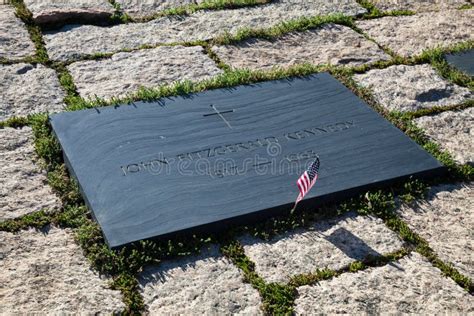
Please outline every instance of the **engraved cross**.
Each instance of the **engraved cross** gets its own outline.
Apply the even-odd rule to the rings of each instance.
[[[210,106],[214,111],[215,113],[206,114],[202,115],[205,117],[209,116],[218,115],[226,124],[231,130],[232,128],[231,124],[227,121],[223,115],[223,114],[230,113],[234,112],[234,110],[220,111],[212,104]]]

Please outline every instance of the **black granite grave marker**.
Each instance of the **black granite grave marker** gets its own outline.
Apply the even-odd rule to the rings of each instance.
[[[78,180],[83,196],[103,230],[108,243],[112,247],[121,246],[135,241],[193,230],[217,230],[232,224],[248,221],[290,210],[298,194],[296,181],[313,157],[319,154],[321,165],[319,181],[299,207],[314,207],[327,198],[342,198],[373,187],[387,184],[411,175],[418,176],[432,175],[444,170],[437,161],[368,106],[329,74],[323,73],[308,78],[267,82],[259,84],[209,91],[186,97],[169,98],[153,103],[139,102],[131,106],[109,107],[51,115],[52,125],[63,149],[67,167]]]
[[[459,69],[460,70],[471,76],[474,76],[474,49],[473,49],[466,51],[447,55],[446,58],[447,62],[452,66]]]

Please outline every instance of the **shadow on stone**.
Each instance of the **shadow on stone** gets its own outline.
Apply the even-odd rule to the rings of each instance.
[[[346,229],[342,227],[335,230],[329,235],[323,238],[330,242],[339,249],[343,252],[349,257],[356,260],[362,261],[369,257],[379,257],[383,255],[381,254],[369,246],[361,239]]]
[[[323,238],[330,242],[347,256],[355,260],[362,261],[368,260],[376,258],[382,257],[383,255],[372,248],[363,240],[358,237],[346,229],[342,227],[335,229],[329,236],[323,236]],[[403,270],[400,265],[392,262],[387,264],[399,270]]]
[[[417,95],[415,99],[420,102],[435,102],[445,98],[449,98],[453,91],[442,90],[438,89],[432,89],[430,90],[425,92],[418,95]]]

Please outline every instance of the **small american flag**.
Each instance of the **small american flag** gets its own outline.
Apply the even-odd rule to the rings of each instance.
[[[320,162],[319,157],[316,157],[316,158],[311,164],[307,170],[303,173],[297,181],[297,185],[300,192],[295,203],[295,209],[297,204],[301,201],[313,186],[315,183],[318,177],[319,168],[320,166]]]

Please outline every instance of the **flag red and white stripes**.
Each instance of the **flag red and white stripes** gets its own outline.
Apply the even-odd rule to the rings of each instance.
[[[297,185],[299,190],[299,194],[297,198],[295,203],[295,207],[305,196],[310,190],[313,186],[317,180],[320,164],[319,157],[317,157],[311,164],[307,170],[303,173],[297,181]]]

